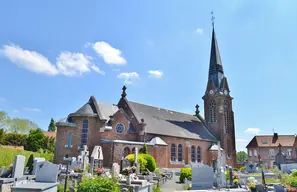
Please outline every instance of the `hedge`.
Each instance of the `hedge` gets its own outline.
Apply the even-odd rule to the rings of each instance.
[[[180,179],[179,177],[180,183],[184,183],[185,177],[187,180],[191,180],[192,178],[192,172],[191,168],[181,168],[180,175]]]
[[[8,148],[0,146],[0,167],[5,166],[9,166],[9,165],[14,163],[14,159],[16,155],[22,155],[26,157],[26,160],[25,165],[26,165],[29,158],[32,153],[34,157],[42,157],[46,159],[48,161],[53,162],[54,153],[40,153],[28,151],[16,149]]]
[[[138,158],[137,161],[140,165],[140,171],[145,173],[147,168],[150,172],[154,172],[156,168],[156,163],[155,158],[148,154],[138,154]],[[125,158],[128,159],[130,162],[132,166],[134,162],[134,154],[130,154]]]

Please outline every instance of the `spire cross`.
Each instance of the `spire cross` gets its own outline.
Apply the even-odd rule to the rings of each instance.
[[[214,23],[215,17],[213,15],[213,11],[211,12],[212,18],[211,16],[212,23],[213,29],[214,27]]]
[[[122,89],[122,95],[120,96],[125,97],[126,97],[127,93],[126,95],[126,86],[124,85]]]

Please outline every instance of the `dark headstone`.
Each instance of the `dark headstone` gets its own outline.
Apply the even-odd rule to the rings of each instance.
[[[124,158],[124,159],[121,160],[120,167],[120,172],[121,174],[123,170],[131,165],[130,161],[129,160]]]

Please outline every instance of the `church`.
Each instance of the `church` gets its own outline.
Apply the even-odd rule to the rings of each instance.
[[[141,150],[145,142],[149,152],[156,160],[158,167],[163,168],[181,168],[188,164],[201,162],[212,166],[216,166],[218,155],[218,150],[221,150],[222,164],[227,164],[232,166],[236,166],[236,154],[234,113],[232,109],[232,99],[227,79],[224,73],[215,31],[213,26],[212,35],[208,79],[206,89],[202,98],[204,101],[204,118],[200,115],[199,106],[193,103],[193,114],[189,114],[130,101],[130,99],[127,88],[124,86],[116,104],[98,101],[93,95],[75,112],[69,114],[63,121],[57,123],[57,129],[54,159],[54,163],[62,163],[63,157],[67,154],[70,156],[77,157],[83,148],[82,145],[87,145],[91,155],[94,146],[102,146],[104,159],[103,166],[110,167],[115,162],[119,163],[122,158],[135,151],[135,147]]]

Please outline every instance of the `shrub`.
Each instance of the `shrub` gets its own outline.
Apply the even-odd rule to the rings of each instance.
[[[7,167],[11,164],[13,164],[15,156],[18,155],[22,155],[26,157],[26,164],[28,160],[30,155],[33,154],[34,157],[42,157],[46,159],[48,161],[53,162],[53,156],[55,156],[51,153],[34,153],[34,152],[17,149],[8,148],[2,147],[0,145],[0,168],[1,166],[5,166]]]
[[[233,171],[238,171],[238,168],[233,168]]]
[[[275,168],[271,171],[276,174],[282,173],[280,172],[282,171],[277,168]]]
[[[291,175],[293,177],[297,177],[297,170],[296,170],[292,172]]]
[[[244,166],[242,167],[240,167],[240,171],[242,171],[246,170],[246,167]]]
[[[89,178],[84,178],[84,180],[79,184],[77,188],[79,192],[120,192],[120,187],[116,180],[106,177],[96,177],[95,179]]]
[[[180,183],[184,183],[185,177],[187,180],[191,180],[192,178],[192,173],[191,168],[182,168],[180,172],[180,178],[179,176]]]
[[[138,157],[137,161],[140,166],[140,170],[141,172],[145,172],[147,162],[141,154],[139,154]],[[134,154],[128,154],[130,155],[126,156],[126,160],[127,158],[130,162],[131,166],[133,166],[134,162]]]
[[[287,182],[290,176],[286,173],[285,173],[281,175],[281,184],[285,185],[286,183],[287,185]]]
[[[146,166],[144,167],[147,169],[151,172],[154,172],[156,168],[156,162],[154,158],[155,157],[150,156],[152,155],[144,154],[140,154],[147,162]]]
[[[290,176],[287,181],[287,185],[288,184],[292,187],[296,188],[297,186],[297,177]]]
[[[145,143],[143,146],[143,154],[148,154],[148,152],[147,145]]]
[[[153,187],[153,192],[162,192],[161,188],[157,185],[155,184]]]
[[[190,190],[191,189],[190,184],[191,183],[185,183],[183,187],[184,190]]]
[[[27,162],[26,167],[28,167],[29,171],[30,174],[33,170],[34,157],[33,154],[31,154]]]
[[[147,169],[152,172],[154,172],[156,168],[156,163],[155,159],[151,155],[145,154],[138,154],[138,157],[137,162],[139,163],[140,167],[140,171],[143,172],[147,170],[145,169]],[[130,161],[131,165],[132,166],[133,166],[134,160],[134,154],[130,154],[125,158],[128,159]]]

